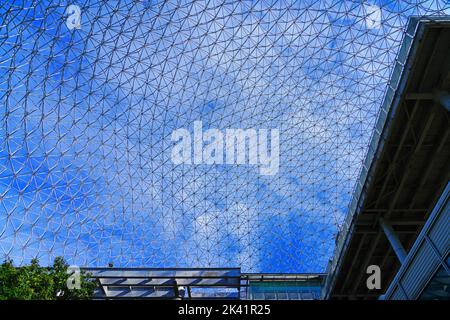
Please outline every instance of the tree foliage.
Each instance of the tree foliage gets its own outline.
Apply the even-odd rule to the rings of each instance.
[[[0,300],[12,299],[29,300],[83,299],[90,299],[97,284],[94,280],[89,278],[87,274],[81,271],[80,278],[80,289],[68,289],[67,282],[71,274],[67,272],[69,266],[62,257],[56,257],[51,267],[44,267],[39,265],[38,259],[33,259],[29,265],[19,267],[15,267],[12,260],[8,259],[3,262],[0,267]]]

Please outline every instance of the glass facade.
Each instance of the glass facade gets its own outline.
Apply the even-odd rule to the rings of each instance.
[[[242,278],[241,284],[243,284],[244,294],[241,295],[243,299],[256,300],[316,300],[321,298],[321,292],[325,278],[324,274],[297,274],[276,274],[278,275],[270,274],[252,274],[250,275],[243,275]]]

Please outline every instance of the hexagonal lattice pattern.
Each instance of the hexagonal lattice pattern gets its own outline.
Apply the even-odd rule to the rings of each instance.
[[[199,1],[75,0],[71,2],[56,0],[9,0],[0,2],[0,253],[21,264],[36,256],[44,263],[61,254],[71,263],[101,267],[112,261],[117,266],[241,266],[246,272],[323,272],[334,248],[334,238],[344,217],[367,147],[407,20],[410,15],[437,15],[450,13],[449,1]],[[280,130],[280,166],[277,175],[263,176],[253,165],[175,165],[171,160],[171,133],[178,128],[191,129],[197,119],[206,128],[276,128]]]

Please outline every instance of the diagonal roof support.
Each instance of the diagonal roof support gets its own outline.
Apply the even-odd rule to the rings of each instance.
[[[386,237],[389,241],[401,264],[402,263],[403,263],[407,255],[406,251],[403,247],[401,243],[390,224],[382,218],[380,218],[379,223],[380,226],[384,233]]]

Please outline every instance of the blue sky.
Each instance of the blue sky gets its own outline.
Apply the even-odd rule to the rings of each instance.
[[[102,266],[112,261],[116,266],[192,267],[239,266],[246,272],[322,272],[333,252],[335,236],[343,220],[367,147],[408,17],[414,15],[450,13],[448,1],[305,1],[181,2],[177,7],[172,1],[72,1],[81,8],[81,30],[69,30],[66,25],[65,1],[8,1],[0,6],[0,253],[22,264],[37,256],[45,264],[61,254],[72,264]],[[178,128],[192,129],[194,121],[202,121],[205,128],[280,129],[280,170],[276,176],[261,176],[257,168],[247,165],[174,165],[171,161],[171,133]],[[371,27],[368,8],[379,8],[382,23],[376,28]]]

